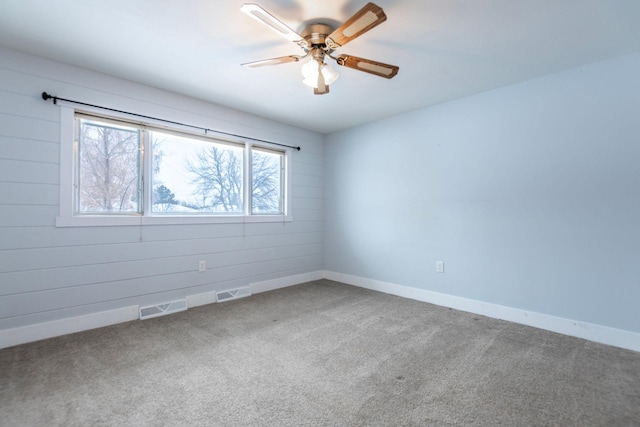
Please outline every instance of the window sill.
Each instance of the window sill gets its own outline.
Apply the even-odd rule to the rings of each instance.
[[[56,217],[55,227],[93,227],[116,226],[166,225],[182,225],[205,224],[227,224],[250,223],[264,223],[291,222],[293,219],[291,215],[259,215],[245,216],[241,215],[235,216],[171,216],[166,215],[160,216],[134,216],[89,215],[85,216],[62,216]]]

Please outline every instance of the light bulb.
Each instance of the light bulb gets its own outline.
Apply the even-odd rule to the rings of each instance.
[[[315,79],[305,79],[303,80],[303,84],[312,88],[316,88],[318,87],[318,83],[317,78]]]
[[[314,79],[314,77],[317,81],[318,71],[318,64],[314,59],[310,60],[301,67],[301,72],[305,79]]]
[[[325,85],[329,85],[336,81],[339,76],[339,73],[332,68],[327,64],[323,64],[322,69],[321,71],[325,80]]]
[[[304,77],[303,84],[313,88],[318,88],[318,62],[312,59],[305,64],[301,67],[301,71]],[[339,74],[326,63],[321,63],[321,71],[323,76],[325,80],[325,85],[330,85],[338,78]]]

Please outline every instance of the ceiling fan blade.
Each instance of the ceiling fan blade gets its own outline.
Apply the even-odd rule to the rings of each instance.
[[[308,45],[305,39],[277,18],[272,15],[257,4],[247,3],[241,7],[241,11],[256,20],[266,25],[280,35],[302,47],[307,47]]]
[[[298,62],[302,57],[295,55],[286,56],[268,59],[250,62],[241,64],[243,66],[249,68],[256,68],[264,66],[276,65],[281,64],[293,62]]]
[[[399,72],[399,67],[392,65],[353,56],[343,54],[337,57],[336,61],[339,65],[366,72],[389,79],[395,76]]]
[[[332,32],[326,40],[328,46],[333,49],[342,46],[378,25],[386,20],[386,16],[383,9],[373,3],[368,3],[354,15],[342,25]]]

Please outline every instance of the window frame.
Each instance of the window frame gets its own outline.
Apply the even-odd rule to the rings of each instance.
[[[272,146],[267,143],[258,143],[240,138],[232,139],[197,133],[188,128],[177,125],[169,127],[165,123],[151,119],[139,120],[118,112],[111,112],[107,115],[99,109],[91,107],[76,108],[69,103],[58,101],[60,109],[60,146],[59,215],[55,220],[55,227],[94,226],[129,226],[152,225],[258,223],[293,222],[291,203],[292,171],[291,160],[293,149]],[[144,151],[141,161],[143,165],[142,186],[143,200],[142,213],[112,214],[75,214],[75,199],[76,168],[75,161],[78,149],[75,139],[75,123],[76,113],[89,115],[108,120],[122,121],[138,126],[147,126],[162,131],[173,132],[183,136],[191,135],[198,139],[205,139],[224,144],[244,146],[244,174],[243,178],[244,204],[243,212],[230,214],[218,213],[214,214],[200,213],[192,215],[184,214],[153,213],[151,207],[151,149],[150,141],[144,141]],[[283,193],[283,214],[252,214],[251,209],[252,178],[251,171],[251,151],[253,147],[283,153],[282,189]]]

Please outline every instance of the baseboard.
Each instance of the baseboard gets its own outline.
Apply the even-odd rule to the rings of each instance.
[[[210,291],[208,292],[196,294],[188,295],[186,297],[188,308],[192,308],[217,302],[216,291]]]
[[[122,308],[94,313],[80,316],[39,323],[10,329],[0,330],[0,349],[31,342],[63,335],[139,319],[139,306],[132,306]],[[323,271],[312,272],[295,275],[250,284],[252,294],[268,291],[322,279]],[[196,294],[186,295],[186,301],[189,308],[217,302],[216,291]]]
[[[254,283],[250,285],[252,294],[278,289],[325,278],[334,281],[407,298],[526,325],[592,341],[640,352],[640,333],[634,332],[533,312],[440,293],[331,271],[316,271]],[[53,337],[111,325],[138,319],[138,305],[80,316],[41,323],[10,329],[0,330],[0,348],[4,348]],[[186,297],[189,308],[216,302],[215,292],[209,292]]]
[[[411,287],[390,283],[325,270],[322,275],[327,279],[355,286],[442,306],[534,327],[613,346],[640,352],[640,333],[584,322],[503,306]]]
[[[40,323],[4,330],[0,330],[0,348],[4,348],[53,337],[74,333],[138,319],[138,306],[130,306],[122,308],[105,311]]]
[[[251,288],[252,294],[274,290],[299,284],[322,279],[324,278],[324,271],[317,271],[295,275],[264,281],[254,283],[250,284]]]

